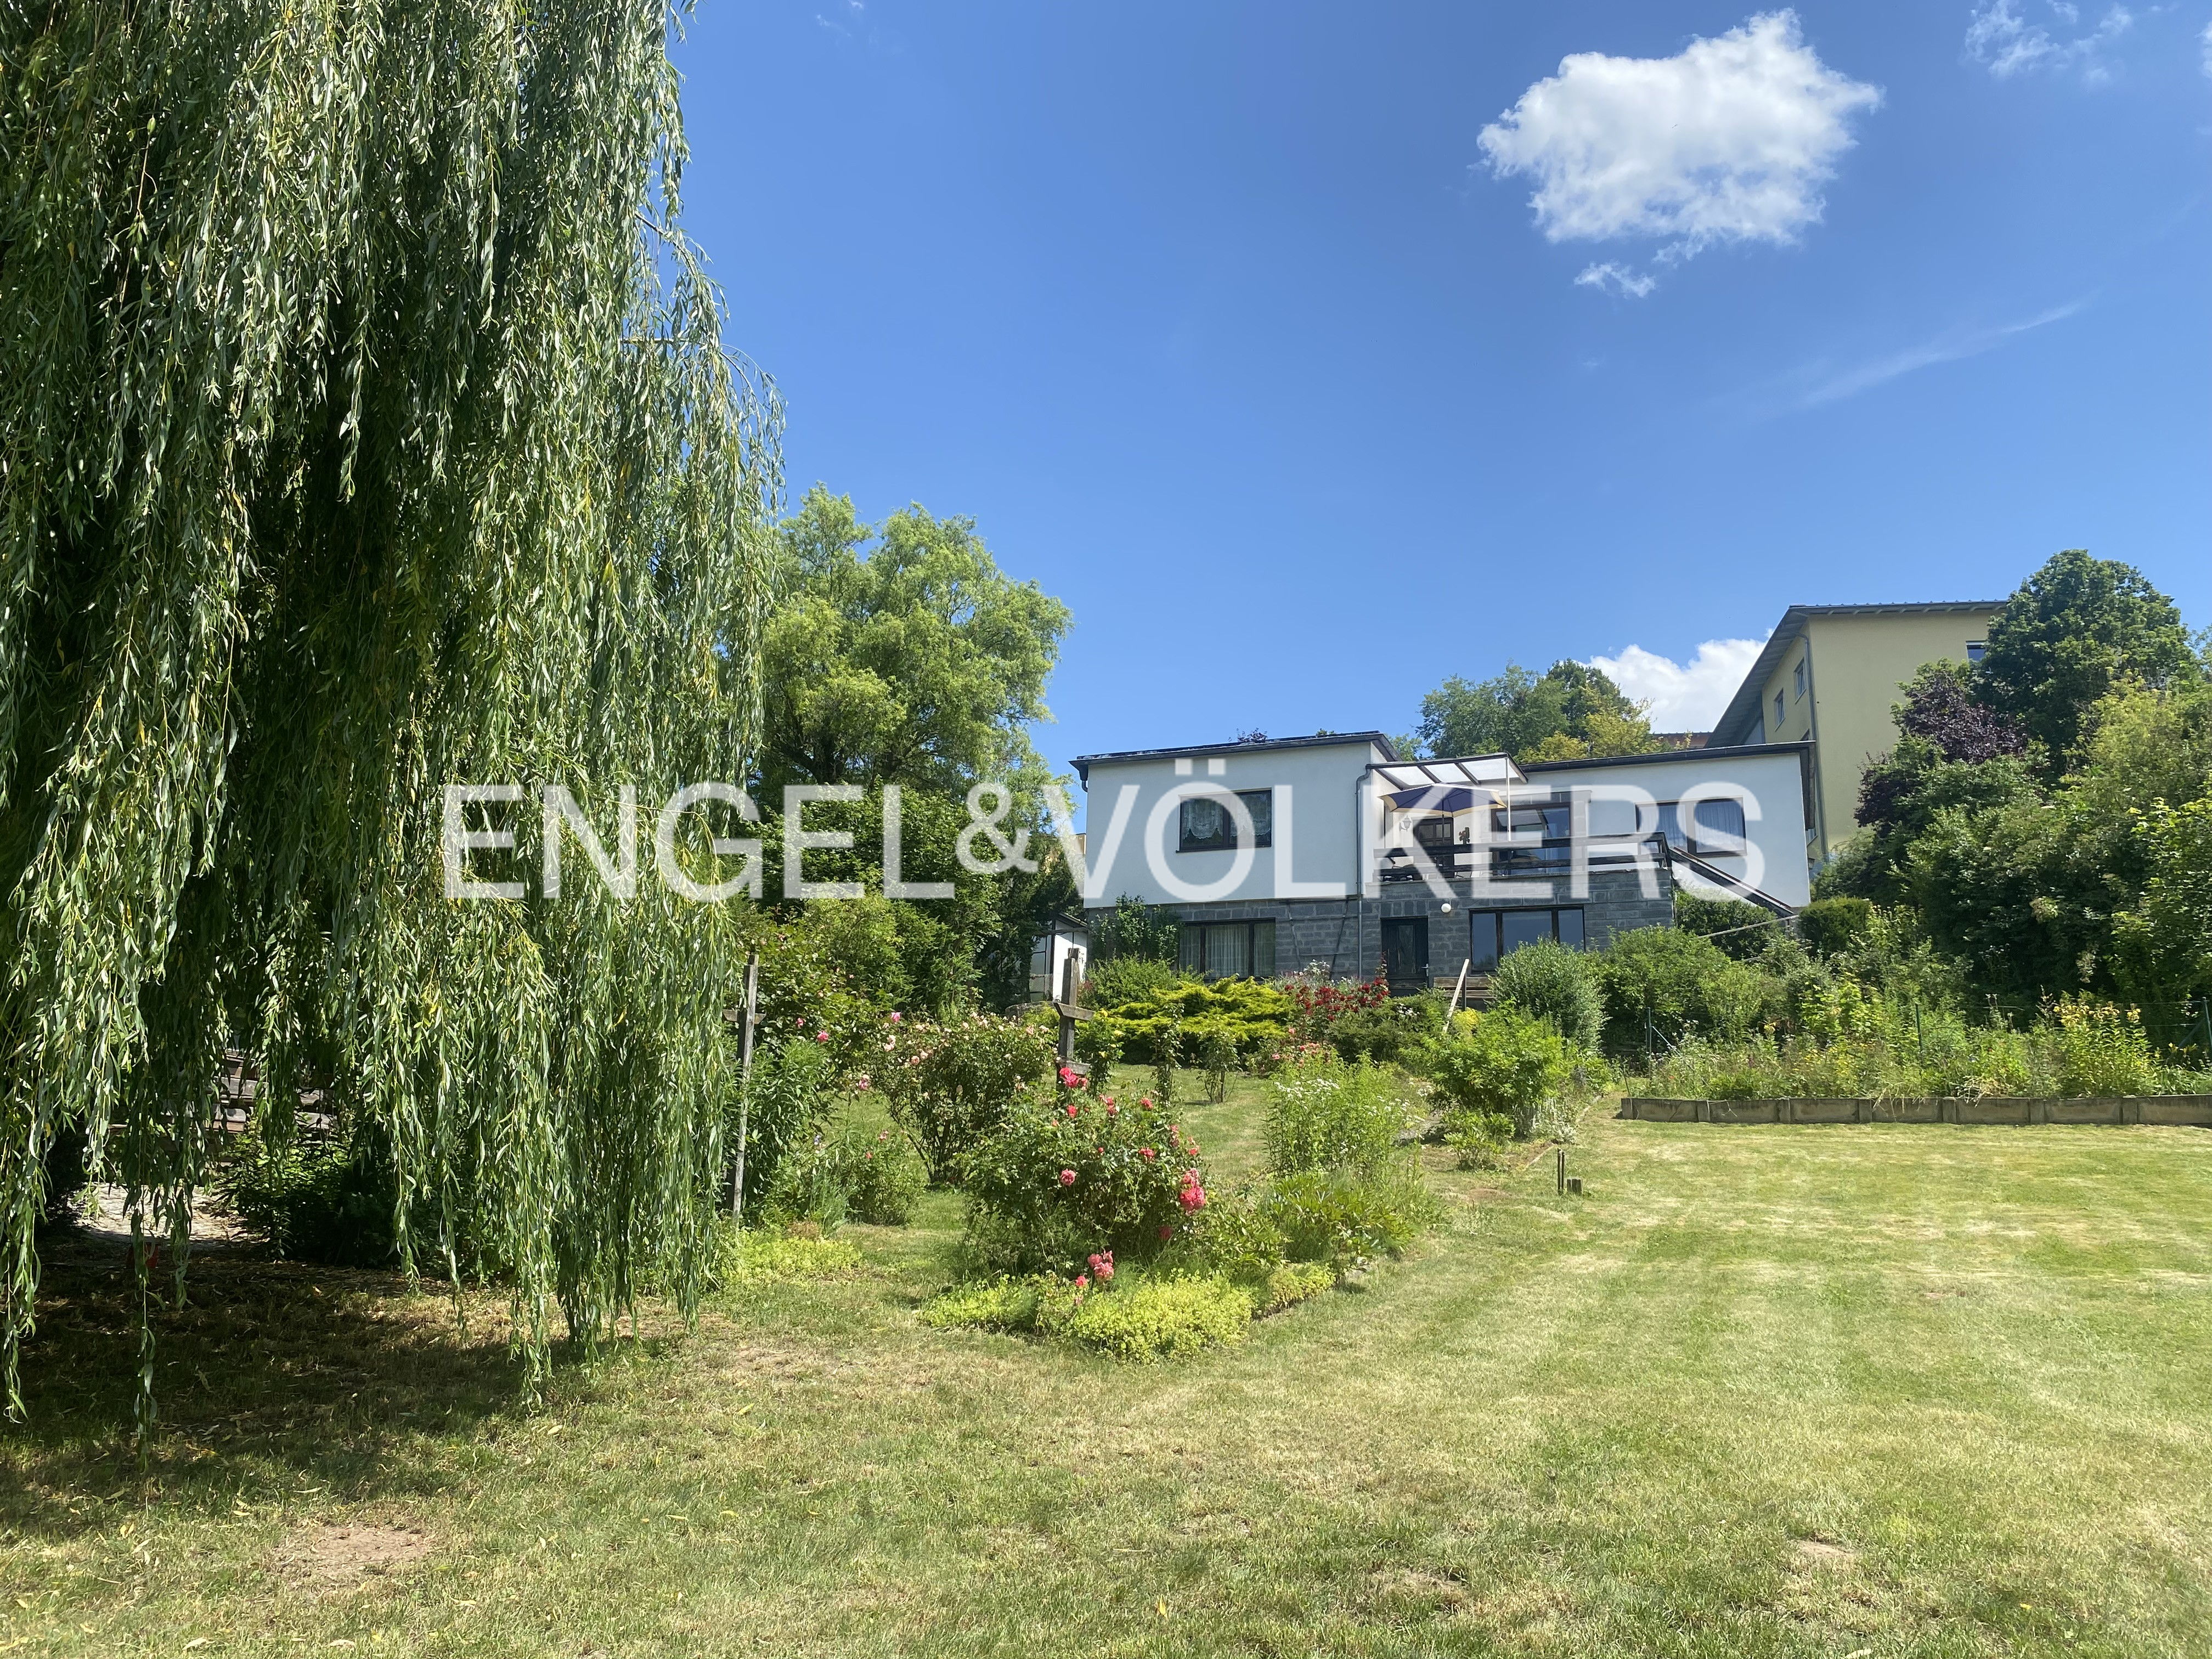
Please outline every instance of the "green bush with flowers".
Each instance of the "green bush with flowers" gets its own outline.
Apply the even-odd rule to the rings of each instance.
[[[1050,1098],[1054,1057],[1052,1039],[1041,1027],[1021,1019],[976,1012],[941,1023],[905,1019],[894,1012],[879,1020],[877,1058],[865,1084],[880,1092],[894,1121],[912,1137],[934,1183],[947,1184],[960,1179],[965,1157],[994,1132],[1021,1103]]]
[[[1131,1102],[1086,1094],[1073,1073],[1064,1073],[1049,1098],[1018,1104],[969,1151],[963,1164],[969,1247],[978,1261],[996,1271],[1078,1274],[1101,1252],[1137,1262],[1156,1255],[1206,1202],[1198,1146],[1148,1097]]]

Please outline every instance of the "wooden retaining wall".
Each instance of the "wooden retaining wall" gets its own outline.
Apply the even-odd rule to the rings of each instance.
[[[1731,1125],[1881,1123],[1887,1122],[2027,1126],[2042,1124],[2212,1126],[2212,1095],[2118,1097],[1933,1097],[1887,1099],[1796,1098],[1711,1101],[1630,1097],[1623,1099],[1619,1117],[1656,1122],[1705,1122]]]

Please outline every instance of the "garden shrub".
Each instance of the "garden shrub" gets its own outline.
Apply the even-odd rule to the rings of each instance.
[[[1179,1058],[1191,1054],[1211,1036],[1222,1033],[1234,1044],[1241,1059],[1249,1060],[1281,1045],[1292,1012],[1292,1000],[1276,986],[1247,978],[1206,982],[1179,978],[1171,986],[1127,1002],[1109,1003],[1102,997],[1097,1003],[1118,1034],[1126,1055],[1134,1063],[1160,1064],[1159,1042],[1170,1032],[1180,1039]]]
[[[1094,963],[1085,985],[1083,999],[1086,1006],[1102,1009],[1153,1002],[1172,995],[1182,981],[1171,962],[1128,957],[1117,957]]]
[[[1547,1018],[1570,1042],[1586,1048],[1595,1048],[1601,1039],[1605,1017],[1605,1006],[1589,956],[1547,939],[1521,947],[1505,957],[1492,976],[1491,988],[1494,1006],[1513,1008],[1528,1015]]]
[[[1443,1027],[1445,1001],[1431,992],[1414,996],[1390,999],[1372,1006],[1345,1011],[1326,1028],[1325,1041],[1346,1064],[1365,1062],[1380,1065],[1400,1064],[1416,1059]]]
[[[1395,1079],[1382,1068],[1364,1064],[1345,1065],[1334,1062],[1301,1066],[1281,1073],[1269,1081],[1264,1136],[1270,1168],[1279,1176],[1334,1167],[1370,1169],[1395,1155],[1398,1136],[1408,1127],[1408,1106]]]
[[[1003,1276],[993,1279],[957,1285],[935,1297],[919,1311],[918,1317],[924,1324],[940,1328],[969,1328],[1012,1332],[1027,1332],[1036,1328],[1041,1292],[1041,1280],[1035,1277],[1018,1279]]]
[[[1444,1143],[1455,1152],[1457,1167],[1463,1170],[1495,1169],[1504,1161],[1506,1148],[1515,1136],[1515,1121],[1509,1115],[1472,1108],[1458,1108],[1446,1113],[1443,1128]]]
[[[386,1267],[397,1263],[398,1178],[385,1135],[366,1125],[358,1134],[320,1135],[300,1128],[281,1139],[267,1138],[260,1128],[243,1139],[216,1182],[218,1199],[247,1231],[287,1259],[362,1267]]]
[[[927,1174],[918,1155],[902,1133],[885,1128],[872,1135],[851,1129],[836,1136],[817,1136],[812,1144],[785,1159],[763,1207],[768,1218],[776,1221],[811,1220],[826,1230],[833,1230],[848,1218],[878,1225],[905,1225],[927,1185]]]
[[[794,1035],[757,1048],[744,1101],[745,1165],[743,1206],[749,1211],[775,1191],[786,1159],[803,1152],[814,1142],[834,1109],[837,1070],[831,1042],[824,1037]],[[733,1171],[737,1153],[741,1103],[733,1100],[725,1113],[726,1155]]]
[[[1077,1023],[1074,1038],[1075,1058],[1088,1068],[1088,1086],[1093,1093],[1102,1093],[1109,1086],[1115,1066],[1122,1057],[1123,1045],[1121,1033],[1109,1019],[1095,1018]]]
[[[1155,1263],[1160,1271],[1219,1275],[1245,1285],[1262,1282],[1285,1261],[1285,1242],[1279,1230],[1262,1213],[1251,1192],[1243,1188],[1209,1194],[1208,1201],[1178,1226],[1175,1237]]]
[[[1036,1334],[1090,1347],[1119,1359],[1144,1363],[1182,1357],[1207,1346],[1240,1340],[1261,1301],[1261,1294],[1218,1276],[1126,1273],[1097,1283],[1085,1275],[1072,1280],[1048,1275],[1000,1279],[953,1287],[927,1304],[918,1315],[922,1322],[939,1328],[965,1328]]]
[[[1442,1219],[1441,1206],[1412,1167],[1401,1165],[1360,1173],[1346,1170],[1313,1170],[1279,1179],[1261,1199],[1261,1213],[1284,1237],[1287,1255],[1292,1261],[1325,1264],[1340,1273],[1381,1257],[1401,1255],[1425,1231]]]
[[[1206,1206],[1198,1146],[1150,1099],[1127,1105],[1063,1089],[1056,1100],[1024,1103],[1011,1112],[963,1160],[963,1182],[969,1196],[969,1245],[979,1261],[1001,1271],[1076,1274],[1093,1254],[1108,1251],[1133,1262],[1147,1260],[1171,1241],[1180,1223]]]
[[[927,1174],[917,1152],[903,1134],[884,1129],[872,1137],[850,1131],[839,1141],[838,1170],[851,1217],[867,1224],[890,1226],[907,1225],[927,1184]]]
[[[2056,1004],[2056,1045],[2058,1055],[2057,1091],[2069,1097],[2106,1097],[2155,1093],[2162,1087],[2161,1073],[2136,1010],[2100,1004],[2086,998],[2063,998]]]
[[[820,1231],[833,1231],[843,1224],[848,1212],[848,1194],[839,1167],[837,1144],[817,1135],[811,1144],[790,1152],[779,1160],[774,1179],[757,1209],[763,1223],[773,1227],[808,1222]]]
[[[1565,1085],[1574,1071],[1577,1055],[1551,1024],[1511,1008],[1498,1008],[1480,1017],[1466,1036],[1437,1044],[1431,1063],[1430,1080],[1447,1114],[1468,1111],[1502,1114],[1512,1119],[1516,1137],[1528,1137],[1539,1107]]]
[[[1048,1098],[1055,1055],[1049,1035],[1018,1019],[973,1012],[941,1024],[892,1018],[886,1024],[877,1080],[894,1120],[912,1137],[933,1182],[942,1185],[958,1179],[962,1158],[1000,1126],[1019,1103]]]
[[[1871,934],[1875,907],[1865,898],[1846,896],[1815,899],[1798,914],[1799,935],[1808,947],[1825,957],[1838,956],[1856,947]]]
[[[1675,928],[1709,940],[1725,954],[1741,961],[1755,957],[1780,929],[1776,916],[1765,908],[1741,900],[1703,896],[1678,887],[1674,896],[1674,918]]]
[[[792,1280],[850,1276],[864,1268],[864,1258],[857,1245],[845,1240],[798,1235],[778,1229],[743,1229],[726,1224],[720,1229],[714,1280],[726,1288]]]
[[[1273,1269],[1261,1285],[1256,1316],[1274,1314],[1318,1293],[1334,1288],[1336,1276],[1331,1268],[1320,1262],[1285,1262]]]
[[[1223,1032],[1216,1030],[1207,1034],[1199,1046],[1195,1059],[1206,1079],[1206,1097],[1209,1103],[1222,1103],[1225,1099],[1229,1074],[1237,1066],[1238,1057],[1235,1043]]]
[[[1170,965],[1177,960],[1181,937],[1179,912],[1169,906],[1152,906],[1126,893],[1119,897],[1110,913],[1099,919],[1092,932],[1096,957],[1103,962],[1147,961]]]
[[[1594,959],[1598,983],[1607,1009],[1607,1043],[1615,1053],[1644,1052],[1674,1042],[1707,1023],[1705,986],[1730,960],[1712,942],[1672,927],[1633,930],[1619,935]]]
[[[1095,1286],[1078,1293],[1062,1314],[1048,1297],[1040,1301],[1038,1328],[1122,1360],[1146,1363],[1182,1357],[1206,1347],[1242,1340],[1256,1308],[1253,1293],[1222,1278],[1145,1274],[1103,1289]]]
[[[1170,1021],[1164,1027],[1151,1035],[1149,1042],[1153,1056],[1152,1095],[1161,1106],[1173,1104],[1176,1093],[1176,1069],[1181,1059],[1182,1035],[1178,1023]]]

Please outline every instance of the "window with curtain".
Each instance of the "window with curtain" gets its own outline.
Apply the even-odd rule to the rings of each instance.
[[[1238,977],[1271,978],[1275,973],[1275,922],[1271,920],[1211,923],[1186,923],[1182,929],[1178,966],[1183,973],[1211,979]]]
[[[1730,799],[1714,799],[1697,802],[1696,815],[1698,835],[1686,837],[1680,820],[1679,802],[1661,802],[1659,808],[1662,830],[1671,848],[1702,856],[1737,853],[1746,833],[1746,821],[1741,801]],[[1735,837],[1737,845],[1729,845],[1713,838],[1721,836]]]
[[[1194,796],[1180,802],[1180,852],[1189,852],[1237,849],[1238,828],[1231,811],[1219,796]],[[1264,848],[1272,846],[1272,790],[1236,791],[1236,794],[1250,815],[1255,848]]]

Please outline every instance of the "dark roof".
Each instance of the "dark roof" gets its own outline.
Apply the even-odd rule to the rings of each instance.
[[[1806,623],[1813,617],[1957,613],[2000,610],[2006,601],[2000,600],[1826,605],[1793,605],[1788,608],[1711,732],[1713,743],[1727,743],[1747,732],[1759,706],[1759,690],[1787,648],[1802,634]]]
[[[1087,784],[1088,772],[1092,764],[1219,756],[1307,747],[1371,744],[1380,748],[1390,762],[1399,758],[1389,738],[1379,731],[1321,733],[1291,738],[1102,753],[1076,757],[1075,764],[1079,777]]]
[[[1589,768],[1659,763],[1685,763],[1767,754],[1792,754],[1812,750],[1814,744],[1808,740],[1785,743],[1705,747],[1698,749],[1668,750],[1636,755],[1522,763],[1521,769],[1526,774]]]

